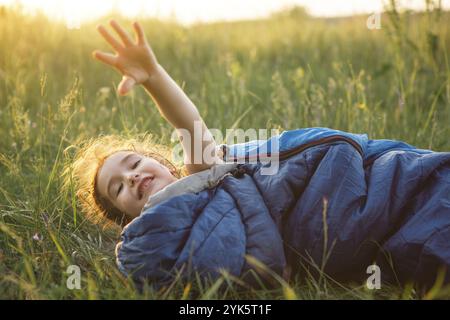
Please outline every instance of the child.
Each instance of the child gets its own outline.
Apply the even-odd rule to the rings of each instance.
[[[161,113],[177,130],[184,150],[187,178],[169,161],[163,147],[154,145],[148,139],[128,141],[114,136],[108,136],[90,141],[81,149],[74,164],[76,178],[85,211],[101,214],[124,227],[116,251],[118,267],[126,275],[131,275],[137,283],[148,281],[157,286],[169,284],[180,269],[185,271],[184,276],[190,277],[192,271],[217,278],[223,270],[252,284],[260,283],[257,277],[278,279],[307,270],[307,274],[320,275],[324,273],[338,281],[365,281],[368,271],[381,268],[383,281],[402,283],[413,281],[429,286],[434,284],[438,270],[444,270],[443,283],[450,283],[450,274],[444,272],[450,265],[450,154],[418,149],[405,143],[391,140],[369,140],[365,134],[353,134],[325,128],[315,128],[286,131],[266,141],[253,141],[245,144],[228,146],[223,157],[219,155],[215,141],[192,103],[158,63],[138,23],[133,23],[137,38],[135,43],[115,21],[110,22],[122,41],[118,41],[101,26],[97,29],[116,51],[116,55],[95,51],[93,56],[124,74],[118,88],[120,94],[126,94],[137,84],[143,85],[156,103]],[[268,150],[279,161],[275,175],[263,175],[266,166],[262,161],[235,164],[238,160],[254,158],[261,149]]]
[[[175,168],[168,159],[169,152],[162,147],[154,144],[150,139],[127,141],[116,136],[108,136],[86,142],[78,155],[74,165],[74,173],[79,185],[78,196],[83,200],[83,207],[90,217],[97,221],[103,216],[123,226],[139,215],[148,197],[181,177],[182,170]],[[102,25],[98,26],[98,31],[112,47],[116,53],[115,55],[95,50],[93,56],[104,63],[117,69],[123,76],[118,88],[119,94],[125,95],[131,91],[135,85],[142,85],[156,103],[162,116],[177,130],[184,152],[185,171],[190,174],[210,168],[215,163],[221,162],[215,156],[216,142],[204,123],[196,107],[158,62],[138,21],[133,24],[136,36],[135,42],[116,21],[111,19],[110,24],[120,37],[121,42],[114,38]],[[203,155],[206,150],[211,150],[208,157]],[[203,138],[194,141],[198,135]],[[201,149],[190,148],[195,145]],[[193,130],[198,129],[197,136]]]

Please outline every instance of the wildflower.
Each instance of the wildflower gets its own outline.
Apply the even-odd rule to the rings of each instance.
[[[300,79],[304,78],[305,74],[304,69],[302,67],[298,67],[295,71],[295,77],[299,79]]]
[[[110,87],[103,87],[99,89],[100,94],[104,95],[108,95],[109,94],[111,90]]]
[[[232,78],[236,78],[235,79],[240,77],[242,73],[242,69],[240,63],[237,61],[232,61],[227,72],[227,75]]]
[[[80,106],[79,112],[81,113],[85,113],[86,111],[86,109],[83,105],[81,108]]]
[[[35,233],[32,238],[34,240],[39,242],[43,240],[43,239],[42,235],[41,235],[37,233]]]
[[[359,103],[358,105],[357,103],[357,108],[361,110],[365,110],[364,111],[368,109],[365,103]]]

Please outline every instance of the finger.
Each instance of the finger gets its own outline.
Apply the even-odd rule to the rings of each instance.
[[[122,40],[125,46],[129,46],[133,45],[133,44],[132,40],[128,34],[115,20],[111,20],[110,23],[110,24],[113,28],[118,34]]]
[[[114,66],[116,65],[117,58],[115,55],[108,53],[103,52],[96,50],[93,52],[93,56],[97,59],[101,61],[106,64]]]
[[[118,91],[120,95],[126,95],[133,87],[136,83],[136,81],[132,77],[124,75],[118,87]]]
[[[141,45],[142,45],[146,43],[146,40],[144,32],[141,26],[138,22],[134,22],[133,25],[136,35],[138,44]]]
[[[117,51],[121,51],[123,48],[123,47],[106,29],[106,28],[101,25],[100,24],[97,28],[97,29],[100,33],[111,46]]]

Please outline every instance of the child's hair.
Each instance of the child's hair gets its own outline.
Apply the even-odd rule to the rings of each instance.
[[[154,159],[171,170],[176,178],[180,178],[186,175],[185,167],[178,167],[171,162],[171,152],[169,147],[154,142],[153,137],[148,134],[144,134],[131,139],[118,136],[119,135],[106,135],[84,141],[78,145],[73,161],[64,169],[64,185],[67,189],[75,187],[76,198],[80,201],[81,209],[88,219],[95,223],[111,226],[111,221],[122,227],[132,220],[116,208],[106,199],[98,194],[96,186],[97,174],[107,157],[119,151],[133,151],[143,155]]]

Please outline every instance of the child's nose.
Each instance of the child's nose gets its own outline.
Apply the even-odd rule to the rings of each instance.
[[[131,174],[129,175],[129,179],[128,179],[130,184],[132,185],[130,186],[134,186],[134,184],[138,182],[139,174]]]

